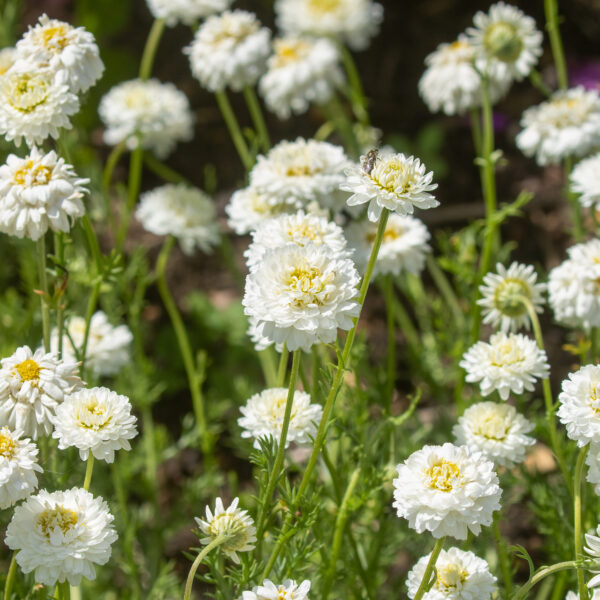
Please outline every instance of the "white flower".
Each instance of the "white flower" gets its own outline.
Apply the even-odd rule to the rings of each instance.
[[[248,324],[247,334],[254,345],[256,352],[264,350],[269,347],[274,345],[274,344],[273,340],[268,338],[262,334],[262,327],[259,328],[257,319],[253,317],[248,317]],[[275,348],[277,352],[281,353],[283,349],[283,343],[275,344]]]
[[[99,114],[105,126],[104,141],[110,145],[116,145],[126,140],[128,149],[132,150],[139,146],[153,152],[162,159],[172,152],[178,142],[190,140],[193,136],[193,118],[186,95],[175,87],[172,83],[162,83],[155,79],[145,81],[134,79],[120,84],[112,88],[102,99],[99,106]]]
[[[20,432],[13,432],[7,427],[1,427],[0,432],[0,509],[8,508],[17,502],[31,495],[38,485],[36,472],[42,472],[42,468],[38,464],[38,450],[35,444],[28,439],[21,439]]]
[[[437,184],[432,184],[433,172],[426,173],[425,165],[413,156],[407,157],[403,154],[378,154],[375,150],[361,157],[361,165],[350,167],[346,172],[348,177],[346,182],[340,185],[340,189],[353,193],[346,201],[350,207],[368,202],[368,216],[371,221],[377,221],[384,207],[399,214],[412,214],[415,207],[425,209],[438,206],[439,202],[429,192],[437,188]]]
[[[446,43],[440,44],[436,50],[425,58],[427,68],[419,81],[419,91],[430,111],[435,112],[443,111],[447,115],[462,114],[481,105],[482,101],[482,82],[479,74],[474,67],[474,50],[465,36],[461,35],[456,41],[450,44]],[[490,77],[489,82],[490,99],[493,105],[505,95],[510,84],[508,80],[496,80]]]
[[[111,556],[111,545],[118,537],[112,524],[114,518],[104,500],[81,488],[73,488],[66,491],[49,492],[44,490],[29,498],[15,509],[12,519],[7,528],[5,542],[12,550],[17,550],[16,560],[23,573],[34,572],[35,581],[50,586],[58,582],[68,581],[72,586],[78,586],[83,576],[92,581],[96,576],[94,565],[105,565]]]
[[[211,16],[199,27],[190,46],[184,49],[184,53],[188,54],[193,75],[204,87],[213,92],[221,91],[227,87],[239,92],[244,86],[253,86],[265,70],[267,59],[271,50],[269,29],[262,27],[254,14],[241,10],[234,10]]]
[[[596,90],[586,90],[581,86],[567,90],[555,92],[550,99],[524,111],[521,121],[522,131],[516,136],[516,144],[526,156],[535,156],[538,165],[557,164],[566,157],[586,155],[591,149],[600,145],[600,96]]]
[[[600,441],[594,441],[590,443],[590,447],[585,462],[589,469],[587,474],[586,481],[594,485],[594,490],[596,495],[600,495]]]
[[[312,583],[308,580],[304,580],[299,586],[295,580],[285,580],[283,584],[276,585],[267,578],[261,586],[256,586],[250,591],[243,591],[241,600],[308,600],[308,593]]]
[[[95,376],[111,376],[117,374],[131,359],[129,348],[134,337],[126,325],[112,326],[103,311],[98,311],[91,316],[88,341],[86,351],[86,366],[92,370]],[[85,332],[85,318],[75,315],[68,320],[63,338],[63,358],[70,360],[76,360],[76,352],[80,351],[83,344]],[[58,354],[58,333],[55,327],[51,333],[51,351]]]
[[[287,388],[270,388],[249,398],[246,405],[239,409],[243,416],[238,419],[239,426],[245,430],[241,433],[243,438],[254,438],[254,447],[260,450],[259,437],[273,437],[277,443],[281,435],[288,392]],[[317,431],[317,424],[321,421],[322,407],[317,404],[311,404],[311,399],[308,393],[296,390],[293,395],[292,409],[286,441],[286,449],[292,441],[298,444],[310,444]]]
[[[574,245],[567,250],[569,258],[550,271],[548,285],[549,303],[554,312],[556,320],[568,326],[588,328],[600,325],[600,287],[598,283],[600,279],[600,240],[594,238],[587,242]]]
[[[67,164],[52,151],[44,154],[36,148],[32,148],[28,156],[21,158],[12,154],[8,155],[6,164],[0,167],[0,231],[22,238],[27,237],[35,241],[42,237],[49,228],[55,231],[70,231],[71,223],[86,212],[81,198],[89,191],[84,186],[90,180],[79,178],[71,165]]]
[[[4,75],[13,65],[17,59],[17,53],[15,47],[7,47],[0,49],[0,76]]]
[[[19,147],[23,138],[29,147],[43,142],[50,136],[56,139],[60,136],[59,128],[72,128],[69,118],[79,110],[79,102],[77,96],[70,91],[66,71],[53,72],[24,62],[20,67],[16,64],[0,78],[0,133],[8,141],[12,141]]]
[[[215,504],[215,510],[213,515],[209,506],[206,507],[206,520],[195,518],[200,530],[206,537],[199,539],[202,544],[209,544],[221,535],[225,535],[227,539],[219,546],[222,551],[237,564],[241,563],[236,552],[246,552],[254,549],[254,542],[256,542],[256,530],[252,519],[245,510],[238,509],[239,498],[235,498],[228,508],[224,508],[221,498],[217,497]]]
[[[183,251],[187,254],[192,254],[196,246],[204,252],[211,252],[212,248],[219,243],[219,231],[214,204],[210,198],[201,190],[181,184],[168,184],[143,194],[139,205],[136,211],[136,218],[141,222],[145,229],[157,235],[172,235],[177,238]]]
[[[585,539],[587,546],[583,548],[587,553],[591,555],[596,561],[600,560],[600,537],[587,533],[585,535]],[[590,588],[600,585],[600,574],[598,574],[590,580],[587,585]],[[597,532],[600,536],[600,525],[597,528]],[[597,570],[592,572],[598,573]],[[595,590],[594,594],[598,593]]]
[[[298,138],[294,141],[282,141],[271,149],[266,156],[260,155],[250,174],[251,186],[264,201],[270,204],[279,205],[283,202],[289,203],[296,202],[301,206],[314,201],[324,208],[328,208],[337,213],[341,210],[348,195],[340,190],[340,186],[346,179],[345,170],[352,164],[341,147],[325,142]]]
[[[571,191],[580,195],[579,200],[584,207],[592,207],[596,210],[600,209],[600,152],[579,162],[572,171],[570,177]]]
[[[523,298],[530,302],[536,313],[541,313],[544,301],[543,294],[546,290],[546,284],[537,283],[537,275],[533,266],[513,262],[507,270],[501,263],[497,263],[496,268],[497,273],[487,272],[479,289],[482,296],[477,302],[483,309],[483,322],[501,330],[505,332],[516,331],[522,327],[530,328],[530,320],[526,305],[522,302]]]
[[[565,600],[580,600],[579,594],[575,592],[571,591],[569,591],[565,597]],[[600,600],[600,590],[590,590],[591,594],[590,600]]]
[[[505,403],[481,402],[470,406],[459,419],[457,424],[452,429],[458,445],[466,445],[475,451],[479,451],[488,459],[499,465],[510,467],[514,464],[521,463],[525,458],[526,447],[535,443],[535,439],[525,435],[534,429],[534,424],[518,413],[514,407]]]
[[[398,275],[403,272],[419,273],[424,268],[425,256],[430,250],[428,243],[430,235],[425,225],[419,220],[414,217],[392,213],[389,217],[373,272],[373,276],[380,274],[391,274]],[[353,222],[345,229],[349,246],[355,249],[354,259],[360,271],[364,273],[366,269],[376,235],[377,225],[367,220]]]
[[[460,366],[467,371],[466,382],[479,382],[482,396],[486,396],[496,390],[502,399],[506,401],[511,391],[515,394],[521,394],[525,391],[533,391],[536,378],[547,378],[549,374],[549,367],[545,351],[539,348],[535,341],[521,334],[507,334],[503,332],[498,332],[490,337],[489,343],[480,341],[471,347],[463,356]]]
[[[458,447],[446,442],[443,446],[426,446],[413,454],[403,463],[398,466],[398,478],[394,480],[394,505],[400,517],[407,518],[410,527],[420,533],[428,530],[435,539],[449,535],[458,539],[466,539],[468,530],[478,536],[482,525],[489,525],[492,521],[492,513],[500,508],[499,502],[501,493],[493,463],[485,459],[481,453],[472,451],[466,447]]]
[[[157,19],[163,18],[168,26],[173,26],[180,22],[191,27],[199,20],[216,13],[222,12],[230,6],[233,0],[147,0],[148,6],[153,16]]]
[[[344,82],[344,76],[340,66],[340,56],[335,44],[326,38],[315,39],[290,36],[273,40],[274,54],[269,58],[267,71],[260,80],[259,89],[268,109],[282,119],[288,119],[292,113],[297,114],[305,113],[311,104],[322,105],[327,103]]]
[[[360,309],[357,301],[360,278],[351,260],[334,254],[328,247],[309,244],[302,247],[291,244],[267,251],[260,266],[247,276],[243,302],[246,315],[257,320],[257,333],[275,343],[285,343],[289,350],[302,349],[307,352],[314,343],[334,343],[338,328],[349,330],[353,325],[352,317],[357,317]]]
[[[469,40],[476,52],[476,66],[482,72],[488,72],[491,78],[498,81],[515,79],[520,80],[529,75],[542,53],[543,34],[536,29],[535,20],[522,12],[519,8],[502,2],[498,2],[490,7],[489,13],[477,12],[474,17],[474,27],[467,29]]]
[[[275,7],[278,25],[285,33],[296,34],[307,34],[335,38],[346,43],[354,50],[361,50],[367,47],[371,38],[376,35],[383,18],[383,5],[369,0],[277,0]]]
[[[82,387],[83,383],[77,375],[78,363],[66,360],[58,360],[54,354],[38,349],[34,354],[28,346],[21,346],[11,356],[0,360],[0,423],[7,425],[12,430],[22,431],[24,435],[37,439],[39,435],[48,435],[52,430],[51,418],[54,414],[56,407],[64,400],[65,396]]]
[[[46,14],[42,14],[34,27],[30,27],[16,46],[19,59],[42,65],[54,71],[66,71],[70,90],[75,93],[87,91],[102,75],[104,68],[94,36],[82,27],[75,28],[68,23],[54,19],[50,19]]]
[[[347,257],[351,254],[346,248],[347,244],[343,230],[336,223],[329,221],[324,217],[308,214],[300,211],[295,214],[278,216],[261,223],[252,234],[253,241],[244,254],[247,260],[247,266],[252,271],[260,264],[266,252],[271,249],[291,243],[301,246],[308,244],[324,245],[332,250],[336,255]]]
[[[497,588],[496,583],[496,577],[492,575],[487,562],[469,551],[463,551],[455,547],[451,547],[447,551],[442,549],[436,561],[436,577],[432,587],[423,595],[423,600],[490,600]],[[420,559],[409,573],[406,582],[409,598],[414,598],[424,576],[431,554]]]
[[[115,450],[131,450],[129,441],[137,435],[136,425],[137,419],[131,413],[132,408],[128,398],[103,387],[97,387],[77,391],[66,397],[63,403],[58,406],[52,419],[55,429],[52,437],[59,440],[58,448],[63,449],[70,447],[78,447],[80,459],[86,461],[90,452],[97,459],[113,463]]]

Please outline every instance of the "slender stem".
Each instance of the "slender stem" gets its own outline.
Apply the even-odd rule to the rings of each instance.
[[[120,226],[117,233],[115,246],[119,252],[121,252],[128,232],[133,210],[138,199],[141,185],[143,161],[143,150],[139,145],[131,153],[130,158],[127,200],[124,213],[122,215]]]
[[[396,296],[394,298],[395,304],[394,311],[394,315],[398,322],[399,328],[402,332],[410,351],[416,356],[419,356],[422,351],[422,347],[418,331],[415,327],[400,298]]]
[[[446,303],[450,309],[454,320],[458,329],[461,330],[464,324],[464,314],[455,292],[443,271],[439,266],[433,255],[429,254],[426,259],[427,268],[435,284],[441,293]]]
[[[61,359],[63,351],[64,314],[64,308],[63,295],[65,288],[63,284],[61,292],[58,298],[56,309],[57,337],[57,348],[58,358]],[[64,233],[59,231],[54,234],[55,255],[57,262],[60,267],[64,267]]]
[[[122,141],[112,149],[106,161],[102,177],[102,193],[104,204],[104,208],[108,222],[111,227],[114,227],[114,220],[110,204],[110,191],[113,174],[117,164],[127,148],[127,139]]]
[[[327,120],[331,122],[342,138],[346,147],[347,152],[352,156],[356,158],[360,155],[360,149],[353,126],[353,124],[349,118],[345,107],[337,96],[334,93],[327,103],[320,106]]]
[[[59,595],[59,599],[62,600],[70,600],[70,586],[67,580],[64,582],[58,584]]]
[[[93,452],[89,451],[86,467],[84,482],[83,487],[88,492],[90,487],[91,482],[94,464],[94,457]]]
[[[100,293],[102,281],[101,277],[99,275],[95,282],[90,295],[88,299],[88,303],[86,311],[85,320],[84,339],[81,348],[79,352],[81,361],[80,371],[83,377],[87,358],[87,348],[89,339],[91,324],[91,320],[96,309]]]
[[[260,142],[260,146],[265,154],[270,149],[271,145],[268,131],[262,110],[254,89],[250,86],[246,85],[243,89],[243,93]]]
[[[103,270],[103,265],[102,256],[98,240],[90,219],[87,213],[82,216],[81,222],[85,232],[88,243],[98,274],[102,274]]]
[[[140,65],[139,76],[140,79],[145,80],[149,78],[151,74],[155,56],[164,30],[165,24],[164,19],[159,19],[155,20],[149,33],[144,49]]]
[[[283,387],[285,383],[285,377],[288,361],[288,357],[289,351],[284,343],[281,354],[277,374],[277,383],[276,387]]]
[[[545,84],[540,73],[535,68],[530,71],[529,77],[531,84],[546,97],[550,97],[553,93],[551,89]]]
[[[393,280],[391,275],[387,274],[384,281],[384,294],[386,309],[387,341],[386,387],[385,400],[386,409],[389,413],[392,404],[395,386],[396,354],[396,340],[395,319],[394,312],[395,304]]]
[[[437,539],[424,573],[421,583],[413,599],[414,600],[421,600],[426,592],[431,588],[431,576],[434,570],[437,559],[442,549],[445,538],[441,538]]]
[[[546,20],[546,27],[550,40],[553,57],[555,63],[557,74],[557,78],[560,89],[565,90],[568,88],[568,78],[566,64],[563,47],[559,26],[558,7],[557,0],[544,0],[544,4]]]
[[[513,581],[509,557],[507,552],[506,543],[501,534],[499,526],[499,520],[500,512],[498,511],[493,514],[493,522],[492,527],[497,546],[498,555],[504,587],[505,597],[510,598],[512,593]]]
[[[566,562],[557,563],[548,567],[546,567],[539,571],[532,577],[517,591],[511,600],[524,600],[527,596],[530,590],[537,584],[545,578],[558,572],[571,569],[581,569],[581,564],[577,561],[564,561]]]
[[[145,404],[142,408],[143,443],[145,451],[145,464],[146,476],[150,484],[154,494],[156,494],[157,485],[156,478],[157,462],[156,455],[155,432],[154,423],[151,406]]]
[[[350,86],[352,94],[352,107],[354,113],[362,125],[369,125],[370,122],[367,107],[368,102],[364,92],[360,76],[353,57],[351,53],[344,43],[339,43],[338,47]]]
[[[4,589],[4,593],[3,600],[11,600],[13,586],[16,577],[17,567],[16,557],[17,551],[14,551],[12,555],[5,585]]]
[[[250,153],[238,122],[225,91],[216,91],[215,96],[218,104],[225,121],[235,147],[243,165],[248,173],[252,167],[254,160]]]
[[[583,557],[582,522],[582,518],[581,514],[582,510],[581,496],[582,480],[582,474],[586,456],[589,448],[589,444],[580,449],[577,459],[575,469],[573,480],[574,504],[574,539],[575,561]],[[588,600],[588,590],[585,582],[583,570],[579,569],[577,573],[578,591],[580,600]]]
[[[153,172],[158,176],[169,183],[178,184],[182,183],[191,186],[193,185],[188,179],[167,165],[158,160],[151,152],[145,150],[143,158],[144,164]]]
[[[481,120],[481,115],[479,109],[473,109],[471,112],[471,130],[476,157],[481,155],[482,145]]]
[[[221,534],[212,541],[198,554],[191,567],[186,582],[184,596],[184,600],[189,600],[191,596],[193,584],[196,572],[203,560],[208,554],[212,550],[222,544],[227,538],[227,534]]]
[[[43,235],[36,243],[36,252],[40,292],[43,334],[43,340],[45,352],[50,352],[50,310],[48,302],[48,283],[46,269],[46,256],[45,239]]]
[[[264,350],[257,352],[258,357],[262,368],[265,381],[267,387],[277,387],[277,373],[275,363],[274,348],[269,347]]]

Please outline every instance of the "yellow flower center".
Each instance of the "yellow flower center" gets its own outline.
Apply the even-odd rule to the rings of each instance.
[[[527,308],[522,299],[531,299],[531,288],[524,280],[516,278],[505,278],[497,287],[494,293],[494,305],[497,310],[503,314],[511,318],[518,317],[527,313]]]
[[[470,47],[468,43],[462,40],[456,40],[450,44],[450,49],[457,51],[460,50],[467,49]]]
[[[15,442],[10,436],[0,433],[0,455],[10,460],[14,455],[15,451]]]
[[[506,439],[509,430],[509,426],[503,414],[500,414],[501,409],[500,407],[496,410],[483,416],[474,426],[473,431],[475,434],[483,437],[489,440],[502,441]]]
[[[145,89],[136,88],[132,88],[126,95],[124,101],[126,107],[133,109],[141,109],[150,108],[152,105],[152,101]]]
[[[340,8],[342,4],[342,0],[308,0],[307,6],[309,10],[314,13],[327,14],[325,13],[333,12]]]
[[[302,40],[291,41],[279,40],[275,40],[274,44],[275,54],[273,63],[275,68],[280,68],[303,59],[308,53],[311,47],[308,43]]]
[[[414,190],[416,182],[416,173],[413,166],[396,158],[390,158],[377,161],[370,172],[369,176],[374,183],[384,190],[393,193],[398,196],[409,193]]]
[[[69,29],[65,24],[61,24],[54,27],[45,27],[41,33],[42,43],[46,49],[56,52],[62,51],[68,43],[68,35]]]
[[[525,356],[519,347],[507,340],[507,341],[499,345],[493,346],[490,355],[490,364],[493,366],[501,367],[514,365],[524,360]]]
[[[430,488],[445,492],[450,492],[460,483],[461,475],[458,465],[450,461],[444,459],[440,459],[427,469],[425,473],[426,477],[426,483]]]
[[[79,426],[85,429],[89,429],[98,430],[103,428],[110,423],[112,416],[107,414],[106,407],[100,404],[96,398],[90,398],[77,409],[77,418]]]
[[[319,231],[318,231],[312,226],[306,223],[301,223],[287,229],[287,234],[290,239],[295,241],[299,244],[299,240],[308,239],[318,244],[322,242]]]
[[[221,545],[225,550],[234,551],[242,548],[246,545],[248,538],[247,526],[236,514],[232,515],[224,513],[215,516],[209,524],[209,535],[214,539],[223,534],[227,534],[227,540]]]
[[[468,574],[461,566],[454,564],[449,564],[442,568],[437,570],[436,589],[443,591],[448,591],[456,589],[459,586],[463,584],[466,579]]]
[[[42,368],[38,363],[31,359],[27,359],[20,363],[15,366],[15,370],[19,375],[22,381],[33,381],[37,382]]]
[[[600,384],[596,384],[592,383],[589,390],[589,397],[590,407],[594,410],[595,414],[600,414]]]
[[[33,112],[37,107],[45,103],[48,97],[47,80],[30,73],[14,75],[9,81],[7,102],[15,109],[25,113]]]
[[[255,33],[259,30],[259,25],[257,21],[245,22],[241,22],[235,18],[231,18],[226,15],[221,19],[221,29],[213,32],[210,42],[215,45],[225,44],[229,46],[233,46],[238,44],[246,38]]]
[[[287,277],[286,284],[290,292],[295,292],[296,296],[292,302],[296,307],[302,308],[310,304],[323,305],[327,298],[323,294],[327,285],[331,283],[335,277],[335,273],[330,273],[324,277],[322,271],[315,267],[306,266],[308,267],[297,267],[292,270]]]
[[[483,43],[486,50],[490,55],[501,61],[508,63],[514,63],[519,57],[523,48],[523,42],[515,25],[507,22],[498,22],[491,25],[486,31],[483,37]]]
[[[14,183],[18,185],[31,186],[46,185],[50,181],[52,174],[52,170],[47,166],[37,163],[30,159],[15,171],[13,178]]]
[[[46,538],[50,539],[51,534],[58,528],[66,535],[78,522],[78,513],[59,505],[54,508],[49,508],[43,511],[37,518],[37,524]]]

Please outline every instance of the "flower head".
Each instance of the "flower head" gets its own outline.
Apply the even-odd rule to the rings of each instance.
[[[308,600],[308,593],[312,584],[309,580],[305,580],[299,585],[295,580],[285,580],[283,584],[276,585],[267,578],[261,586],[256,586],[250,591],[244,591],[242,594],[242,600]]]
[[[436,539],[448,535],[459,539],[466,539],[468,530],[478,536],[482,525],[489,525],[492,521],[492,513],[500,508],[499,502],[501,493],[493,463],[478,452],[473,452],[467,447],[459,447],[447,443],[441,446],[427,446],[411,455],[406,461],[398,466],[398,478],[394,480],[394,505],[399,516],[407,519],[410,527],[420,533],[428,530]]]
[[[104,500],[81,488],[73,488],[66,491],[49,492],[44,490],[29,498],[15,509],[12,519],[7,528],[5,542],[11,549],[17,551],[16,560],[24,574],[34,571],[35,581],[51,586],[58,582],[68,582],[75,586],[80,584],[82,577],[92,580],[96,577],[94,565],[105,565],[110,557],[112,544],[118,537],[112,524],[114,518]]]
[[[549,367],[545,351],[539,348],[535,341],[521,334],[507,334],[500,332],[491,336],[489,343],[479,341],[464,354],[460,366],[467,371],[466,382],[479,382],[482,395],[486,396],[496,390],[502,399],[507,400],[510,393],[521,394],[525,391],[533,391],[536,378],[547,378],[549,374]]]
[[[600,209],[600,152],[590,157],[580,161],[575,167],[571,173],[570,177],[571,191],[579,195],[579,200],[583,207],[592,207],[596,210]]]
[[[168,26],[174,26],[180,22],[186,25],[191,26],[201,19],[216,13],[219,13],[227,9],[231,4],[233,0],[147,0],[148,6],[153,16],[157,19],[164,19]]]
[[[229,507],[225,509],[220,497],[216,498],[214,514],[207,505],[206,510],[206,520],[195,518],[200,530],[206,537],[200,539],[201,543],[206,545],[223,535],[225,539],[220,547],[223,552],[236,563],[240,562],[236,552],[244,552],[252,550],[256,541],[256,530],[252,519],[245,510],[238,509],[239,498],[235,498]]]
[[[600,559],[600,537],[587,533],[585,535],[585,540],[587,545],[584,549],[587,553],[595,559],[598,560]],[[598,574],[590,580],[587,584],[590,589],[596,586],[600,585],[600,574]],[[597,532],[600,536],[600,524],[597,528]],[[597,570],[592,572],[598,573]],[[595,596],[596,592],[595,590],[594,594]]]

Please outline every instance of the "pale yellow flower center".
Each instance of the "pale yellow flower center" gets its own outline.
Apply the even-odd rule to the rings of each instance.
[[[38,363],[31,359],[26,359],[26,360],[18,364],[14,367],[14,371],[16,371],[20,377],[22,381],[32,381],[36,383],[39,379],[40,374],[42,367]]]
[[[490,55],[501,61],[508,63],[513,63],[518,59],[523,49],[523,42],[516,26],[512,23],[500,21],[496,23],[491,24],[485,32],[483,38],[483,43],[486,50]]]
[[[79,426],[85,429],[92,429],[96,430],[104,428],[105,426],[109,424],[112,418],[108,413],[107,415],[106,407],[100,404],[96,398],[91,398],[77,408],[77,418]]]
[[[499,414],[501,409],[499,409],[484,415],[473,427],[473,433],[489,440],[502,441],[506,439],[509,430],[509,426],[503,414]]]
[[[425,473],[426,477],[426,483],[430,488],[445,492],[449,492],[453,490],[455,486],[460,485],[461,475],[460,470],[457,464],[444,459],[440,459],[427,469]]]
[[[44,28],[41,33],[41,38],[43,46],[47,49],[57,53],[63,50],[68,45],[68,34],[70,30],[67,25],[61,24],[56,26]]]
[[[218,45],[225,44],[230,45],[234,45],[238,44],[246,38],[255,33],[259,30],[259,25],[257,21],[245,22],[241,22],[235,18],[231,18],[226,15],[221,20],[221,26],[220,30],[212,32],[211,43]]]
[[[46,538],[49,539],[51,535],[58,527],[65,535],[77,524],[79,516],[77,512],[60,506],[53,508],[49,508],[43,511],[37,518],[37,524]]]
[[[275,56],[273,62],[274,68],[280,68],[292,63],[302,60],[308,53],[311,47],[308,43],[302,40],[289,41],[283,40],[276,40],[274,43]]]
[[[381,188],[398,196],[409,193],[414,190],[417,179],[417,174],[413,166],[396,158],[378,159],[370,172],[369,176],[374,183]]]
[[[327,14],[325,13],[334,12],[342,6],[342,0],[308,0],[307,4],[307,8],[314,13]]]
[[[0,455],[10,460],[14,456],[15,450],[15,443],[13,439],[9,436],[0,433]]]
[[[146,109],[152,107],[152,100],[147,93],[145,89],[137,88],[132,88],[126,95],[124,101],[126,107],[133,109]]]
[[[15,109],[25,113],[33,112],[37,107],[45,103],[48,97],[48,86],[46,80],[33,74],[26,73],[14,76],[10,80],[7,99],[9,104]]]
[[[509,340],[501,344],[493,346],[490,353],[490,364],[493,366],[501,367],[514,365],[525,360],[525,355],[517,345],[510,342]]]
[[[543,121],[549,125],[559,128],[563,128],[571,126],[579,126],[587,119],[591,109],[590,104],[578,97],[572,98],[561,97],[550,101],[543,111]]]
[[[242,548],[246,545],[248,538],[247,526],[244,523],[237,515],[225,514],[215,515],[209,524],[209,536],[214,539],[223,534],[227,534],[227,540],[221,545],[225,550],[234,551]]]
[[[531,289],[529,285],[521,279],[508,277],[499,284],[494,292],[494,305],[497,310],[503,314],[511,318],[515,318],[527,313],[527,308],[522,298],[531,299]]]
[[[47,185],[52,176],[52,169],[44,165],[37,163],[30,159],[15,171],[13,178],[14,183],[18,185],[30,186]]]
[[[438,590],[447,591],[453,590],[464,583],[468,575],[466,571],[458,565],[454,564],[449,564],[440,569],[437,569],[436,587]]]
[[[588,394],[589,394],[589,398],[590,406],[596,414],[600,414],[600,384],[596,383],[592,383],[590,386]]]
[[[284,417],[287,400],[287,391],[284,391],[276,397],[276,399],[272,403],[269,408],[269,415],[274,423],[281,423]],[[295,406],[292,400],[292,409],[290,419],[293,420],[296,414]]]
[[[287,236],[292,240],[308,239],[317,244],[321,244],[321,232],[307,223],[302,223],[289,227],[287,230]]]
[[[326,298],[322,297],[327,285],[333,282],[336,275],[332,272],[325,276],[320,269],[313,267],[296,267],[289,273],[286,283],[289,291],[297,293],[301,297],[294,297],[293,304],[298,307],[304,307],[309,304],[323,305]]]

